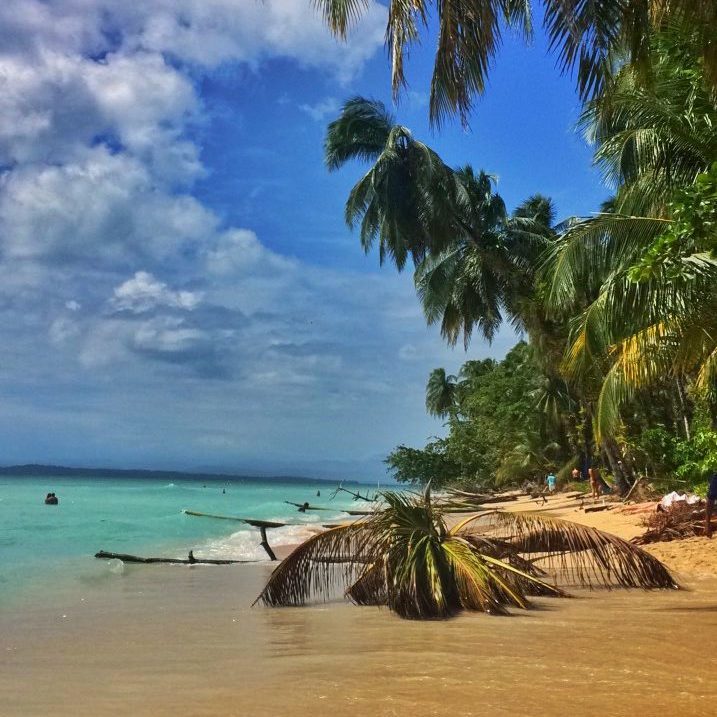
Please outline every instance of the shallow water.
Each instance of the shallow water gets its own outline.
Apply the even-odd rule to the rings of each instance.
[[[711,645],[717,636],[717,581],[693,582],[691,591],[625,591],[585,593],[572,600],[541,600],[538,609],[507,618],[471,614],[443,622],[406,622],[383,610],[339,604],[296,609],[250,608],[270,570],[268,565],[220,567],[127,566],[124,572],[77,592],[62,593],[51,610],[39,601],[0,612],[0,690],[3,716],[66,715],[163,715],[342,716],[591,715],[713,715],[717,691]]]
[[[191,548],[197,556],[239,559],[266,559],[257,531],[239,523],[186,516],[184,509],[293,523],[298,524],[270,531],[270,543],[275,546],[293,544],[310,535],[305,525],[347,516],[340,509],[357,505],[345,492],[331,500],[334,485],[316,482],[194,480],[115,479],[78,477],[4,477],[0,478],[0,605],[34,593],[45,594],[62,584],[101,580],[105,569],[90,558],[99,550],[183,558]],[[300,513],[285,500],[301,503],[308,501],[333,508],[329,511]],[[51,491],[59,496],[59,506],[44,505],[44,496]]]

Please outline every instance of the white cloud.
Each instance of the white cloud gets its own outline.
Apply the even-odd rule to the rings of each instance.
[[[216,218],[190,195],[172,195],[141,161],[126,154],[111,154],[104,146],[85,150],[82,159],[60,165],[28,164],[5,174],[0,181],[0,238],[5,256],[23,258],[38,257],[71,258],[123,264],[130,257],[150,256],[161,259],[203,239],[216,223]]]
[[[193,348],[207,337],[202,330],[185,327],[182,319],[164,317],[146,322],[139,327],[134,334],[133,339],[134,344],[138,349],[174,354],[179,354]]]
[[[201,294],[196,292],[171,290],[166,284],[156,279],[152,274],[140,270],[133,277],[114,289],[113,297],[110,302],[113,308],[119,311],[126,311],[136,314],[145,313],[161,307],[166,308],[175,308],[190,311],[196,308],[201,301]]]
[[[340,107],[339,101],[335,98],[329,97],[313,105],[305,104],[299,105],[299,109],[306,113],[313,119],[318,122],[324,122],[326,118],[337,113]]]
[[[349,80],[383,43],[387,13],[386,8],[375,0],[370,0],[362,19],[353,30],[348,43],[337,41],[330,34],[310,0],[149,0],[131,3],[120,0],[5,0],[0,7],[0,43],[10,51],[27,53],[41,48],[81,54],[96,55],[107,49],[131,53],[146,52],[169,55],[180,61],[208,68],[231,62],[259,63],[273,57],[286,57],[309,67],[327,68],[342,80]]]
[[[160,424],[175,450],[192,456],[200,436],[225,435],[226,426],[235,426],[238,439],[221,450],[317,451],[326,455],[405,439],[405,434],[387,435],[388,424],[415,435],[425,425],[421,398],[425,375],[419,356],[437,366],[450,354],[424,325],[409,276],[355,273],[312,266],[272,250],[249,228],[228,226],[192,193],[205,172],[194,127],[211,115],[196,89],[199,79],[218,68],[232,72],[240,62],[260,74],[264,62],[280,57],[322,71],[331,87],[354,76],[382,43],[387,9],[374,0],[347,46],[333,40],[308,0],[5,0],[0,5],[0,197],[0,330],[6,338],[0,350],[6,394],[16,396],[25,384],[26,414],[44,427],[56,415],[62,426],[73,414],[88,440],[121,442],[122,430],[132,447],[149,440]],[[332,97],[301,109],[321,121],[339,107]]]

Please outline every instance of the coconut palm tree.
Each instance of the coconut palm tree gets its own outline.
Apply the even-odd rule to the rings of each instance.
[[[566,596],[562,585],[677,588],[676,581],[657,559],[624,540],[601,531],[540,515],[495,512],[475,514],[449,529],[441,508],[431,500],[429,487],[421,498],[399,493],[383,493],[385,507],[361,521],[329,529],[307,540],[277,567],[257,600],[269,606],[299,606],[313,599],[329,599],[339,590],[358,605],[384,605],[404,619],[446,618],[464,609],[505,615],[509,607],[528,608],[531,595]]]
[[[510,308],[512,295],[523,279],[516,274],[516,262],[529,263],[525,249],[543,237],[536,230],[536,219],[527,215],[519,218],[512,247],[506,241],[506,210],[502,198],[493,191],[494,178],[482,171],[476,173],[469,165],[455,170],[444,164],[435,152],[414,138],[407,128],[397,125],[381,103],[357,97],[346,101],[338,118],[328,126],[325,144],[325,159],[330,170],[337,169],[353,158],[374,163],[350,192],[345,211],[348,226],[360,225],[360,239],[365,252],[378,240],[380,262],[389,256],[400,271],[410,256],[417,268],[414,279],[429,323],[440,322],[443,335],[453,345],[462,333],[466,346],[476,326],[489,341],[493,338],[506,313],[515,320]]]
[[[356,96],[345,103],[338,118],[329,124],[325,141],[325,161],[331,172],[353,159],[373,162],[371,168],[351,190],[345,208],[346,223],[352,228],[359,224],[361,245],[367,253],[378,240],[380,263],[389,257],[401,271],[410,257],[416,265],[431,251],[440,251],[451,239],[455,231],[454,208],[459,187],[454,173],[432,149],[415,139],[408,128],[398,125],[382,103]]]
[[[503,320],[505,311],[510,312],[511,297],[517,281],[515,257],[511,255],[505,240],[506,210],[502,198],[493,191],[493,178],[484,172],[475,173],[469,165],[456,171],[456,178],[462,191],[458,193],[454,213],[456,229],[453,233],[452,240],[443,251],[429,253],[416,268],[415,282],[428,324],[440,323],[442,336],[453,346],[462,334],[466,349],[476,326],[487,340],[492,340]]]
[[[441,368],[436,368],[430,373],[426,389],[426,410],[430,415],[443,418],[456,412],[458,405],[458,390],[459,386],[457,377],[453,375],[447,375],[445,369]]]
[[[710,85],[717,89],[717,44],[714,33],[717,22],[717,5],[711,0],[645,0],[631,3],[615,0],[597,3],[588,3],[575,0],[542,0],[544,23],[552,50],[556,52],[561,72],[575,72],[579,91],[583,98],[598,95],[609,84],[615,65],[627,63],[648,83],[650,76],[649,41],[654,32],[669,26],[689,29],[695,35],[695,42]],[[460,3],[424,0],[389,0],[386,41],[391,57],[392,85],[396,95],[405,84],[404,57],[411,45],[421,40],[421,31],[433,26],[432,18],[437,14],[438,32],[429,106],[431,119],[438,124],[449,114],[458,113],[465,122],[474,98],[483,93],[490,68],[496,56],[504,30],[518,31],[527,39],[532,35],[532,4],[525,0],[465,0]],[[311,0],[321,12],[329,28],[340,38],[345,38],[349,29],[369,6],[368,0]]]
[[[684,219],[699,214],[699,226],[704,228],[712,190],[707,170],[717,158],[717,103],[705,84],[694,36],[666,32],[652,41],[653,77],[649,89],[641,88],[630,66],[619,71],[609,93],[587,105],[581,123],[599,143],[596,160],[608,177],[619,183],[615,197],[599,216],[572,224],[553,245],[546,266],[550,286],[548,302],[556,312],[574,316],[563,368],[572,382],[598,384],[596,433],[598,437],[614,435],[620,428],[620,408],[639,390],[673,375],[679,395],[684,376],[697,371],[701,388],[708,391],[717,375],[717,351],[714,322],[717,261],[708,253],[716,243]]]

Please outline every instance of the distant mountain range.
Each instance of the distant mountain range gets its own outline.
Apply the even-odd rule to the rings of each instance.
[[[327,483],[336,484],[340,482],[348,484],[361,484],[358,481],[283,475],[273,476],[258,476],[218,473],[188,472],[160,470],[94,468],[80,468],[54,465],[27,464],[0,467],[0,476],[38,476],[108,478],[128,478],[174,480],[186,480],[257,481],[266,482],[271,481],[294,482]]]

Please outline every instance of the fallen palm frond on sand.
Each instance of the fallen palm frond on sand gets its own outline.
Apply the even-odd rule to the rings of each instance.
[[[669,507],[658,510],[646,516],[642,522],[647,529],[644,534],[633,539],[633,544],[642,545],[659,542],[664,542],[705,535],[705,528],[706,510],[704,505],[689,505],[681,501]]]
[[[300,606],[314,599],[331,599],[339,587],[348,599],[360,605],[384,605],[403,618],[424,619],[448,617],[464,609],[505,615],[510,607],[528,608],[532,596],[566,597],[564,586],[603,587],[676,588],[678,584],[660,561],[635,545],[603,531],[540,514],[488,511],[472,515],[451,528],[446,525],[443,509],[432,501],[428,489],[423,497],[384,492],[385,507],[353,523],[333,528],[308,539],[277,567],[257,600],[269,606]]]

